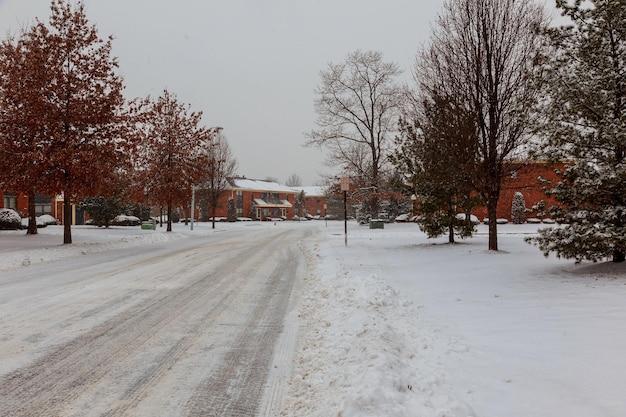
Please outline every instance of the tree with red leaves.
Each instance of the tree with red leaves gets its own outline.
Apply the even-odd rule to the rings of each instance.
[[[51,195],[64,194],[64,243],[71,243],[72,204],[89,195],[105,195],[116,180],[120,162],[125,154],[122,130],[123,111],[122,80],[116,73],[117,60],[111,57],[111,36],[106,40],[99,38],[96,26],[91,25],[86,17],[84,4],[80,2],[73,6],[68,1],[52,0],[49,26],[37,20],[35,25],[24,31],[17,40],[8,40],[3,43],[2,55],[13,54],[12,59],[1,67],[2,126],[0,132],[2,136],[3,172],[16,181],[8,181],[12,186]],[[10,165],[11,169],[4,171],[5,165]]]
[[[45,68],[46,54],[38,40],[31,37],[24,30],[19,37],[6,39],[0,45],[0,187],[5,190],[17,190],[25,192],[28,196],[29,208],[29,222],[27,234],[37,234],[35,214],[35,193],[45,188],[44,182],[46,175],[45,165],[40,163],[42,158],[39,143],[45,135],[43,119],[44,119],[45,97],[40,93],[45,88],[47,80],[41,75]]]
[[[202,112],[190,112],[190,105],[179,103],[176,96],[164,90],[163,94],[155,100],[149,98],[132,103],[131,112],[139,135],[135,164],[135,183],[146,202],[167,208],[167,231],[172,231],[172,210],[179,205],[186,206],[190,201],[193,186],[198,185],[210,165],[210,159],[206,152],[200,151],[211,141],[212,131],[200,125]]]

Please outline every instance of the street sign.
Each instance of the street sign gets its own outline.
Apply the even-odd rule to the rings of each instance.
[[[341,179],[341,191],[349,191],[350,187],[350,181],[349,177],[344,177],[342,178]]]

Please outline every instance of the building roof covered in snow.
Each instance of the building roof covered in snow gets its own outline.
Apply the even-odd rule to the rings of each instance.
[[[293,188],[282,185],[276,182],[267,181],[242,178],[234,178],[230,181],[232,189],[249,190],[261,192],[286,193],[294,194],[298,192],[293,189]]]
[[[325,196],[326,194],[326,187],[324,186],[302,186],[298,187],[290,187],[294,190],[299,193],[303,191],[304,191],[305,195],[306,196],[310,197],[319,196]]]

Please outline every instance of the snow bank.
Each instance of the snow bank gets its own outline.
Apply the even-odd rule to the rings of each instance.
[[[441,351],[434,350],[434,344],[440,342],[435,331],[421,322],[421,308],[392,288],[378,274],[384,270],[384,264],[368,273],[344,265],[335,248],[325,242],[321,246],[316,244],[308,256],[314,274],[306,279],[306,288],[300,316],[303,328],[299,356],[290,388],[290,401],[283,412],[282,416],[395,416],[399,417],[420,415],[424,417],[473,416],[472,408],[457,398],[453,389],[448,385],[441,363]]]
[[[42,262],[48,262],[64,258],[84,255],[88,253],[100,252],[179,239],[185,237],[184,233],[164,233],[160,231],[143,231],[137,227],[113,227],[108,229],[91,226],[72,226],[72,233],[73,243],[69,245],[63,245],[63,226],[52,225],[45,228],[38,229],[37,235],[26,235],[25,230],[9,231],[1,231],[0,236],[0,271]]]

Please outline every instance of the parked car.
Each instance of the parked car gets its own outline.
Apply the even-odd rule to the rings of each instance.
[[[121,226],[137,226],[141,224],[141,220],[137,217],[135,216],[119,215],[112,221],[112,225]]]
[[[38,228],[42,228],[47,227],[47,224],[39,217],[35,217],[36,223],[36,227]],[[22,218],[21,221],[21,228],[23,229],[27,229],[28,227],[29,222],[29,218]]]
[[[44,223],[46,225],[57,225],[62,224],[55,217],[49,214],[43,214],[45,215],[38,216],[37,219]]]
[[[406,214],[402,214],[398,215],[395,219],[395,222],[408,222],[409,220],[409,215],[405,213]]]

